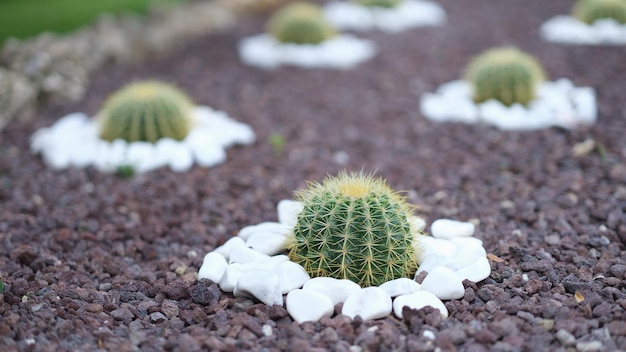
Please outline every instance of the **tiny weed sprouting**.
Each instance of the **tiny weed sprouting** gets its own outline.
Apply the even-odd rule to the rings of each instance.
[[[136,173],[135,167],[132,165],[126,164],[121,165],[117,166],[115,173],[118,177],[120,177],[124,179],[128,179],[133,177]]]
[[[279,157],[283,155],[286,141],[285,137],[281,134],[279,133],[272,133],[268,138],[268,140],[274,152],[275,156]]]

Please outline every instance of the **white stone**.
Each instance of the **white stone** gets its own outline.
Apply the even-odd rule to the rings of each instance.
[[[547,41],[569,44],[596,45],[626,45],[626,25],[620,23],[612,19],[604,19],[598,20],[591,25],[583,22],[571,16],[563,15],[559,15],[545,22],[540,28],[540,33],[543,39]]]
[[[287,236],[270,232],[260,232],[260,231],[252,234],[246,241],[246,245],[254,250],[267,255],[275,255],[281,252],[286,248]]]
[[[444,266],[445,266],[453,270],[459,270],[470,265],[475,262],[479,258],[486,257],[486,252],[484,248],[480,245],[469,243],[463,246],[458,246],[453,254],[449,257]]]
[[[234,247],[238,246],[242,247],[246,247],[245,241],[242,238],[238,237],[233,237],[228,240],[222,245],[215,249],[214,252],[218,253],[223,256],[224,256],[226,260],[229,260],[230,250]]]
[[[431,228],[431,233],[433,237],[437,238],[446,239],[450,239],[456,237],[463,237],[472,236],[475,230],[475,226],[473,223],[457,221],[448,219],[438,219],[432,223]]]
[[[270,306],[275,304],[279,305],[283,304],[282,294],[280,288],[280,281],[277,275],[262,271],[251,271],[242,274],[239,278],[234,289],[233,294],[238,297],[243,296],[254,297],[265,304]]]
[[[420,100],[420,108],[423,116],[431,120],[439,122],[484,123],[490,124],[502,130],[529,130],[545,128],[556,126],[568,129],[574,128],[580,125],[589,125],[595,123],[597,116],[597,112],[594,89],[587,87],[574,87],[567,79],[560,79],[554,82],[545,82],[539,85],[537,91],[537,97],[526,106],[515,104],[511,106],[505,106],[496,100],[490,100],[479,104],[473,103],[471,86],[467,82],[461,81],[454,81],[442,84],[435,93],[425,93]],[[571,84],[562,84],[567,81]]]
[[[445,257],[450,257],[457,249],[457,245],[453,242],[448,240],[436,238],[431,236],[418,236],[416,239],[416,248],[419,254],[421,254],[420,259],[422,259],[428,255],[437,255]]]
[[[246,272],[251,271],[257,271],[274,272],[277,267],[281,264],[290,260],[287,255],[277,255],[270,257],[265,257],[261,259],[249,262],[242,264],[242,270]]]
[[[408,278],[397,278],[399,279],[392,280],[382,284],[379,287],[385,291],[390,297],[394,297],[402,295],[406,295],[420,290],[420,284],[415,281]]]
[[[491,270],[491,266],[488,259],[485,257],[479,257],[475,262],[456,271],[455,274],[461,280],[468,280],[476,283],[481,281],[485,279],[490,276]]]
[[[411,225],[411,228],[415,231],[421,231],[425,229],[426,227],[426,222],[423,218],[415,216],[410,216],[409,215],[408,220]]]
[[[36,131],[31,138],[31,149],[33,153],[41,153],[44,161],[51,167],[57,169],[72,167],[86,167],[93,164],[100,172],[114,172],[118,166],[126,165],[134,167],[137,173],[147,172],[167,165],[174,171],[182,172],[191,168],[194,162],[203,167],[212,166],[223,161],[226,155],[224,148],[234,144],[249,144],[255,141],[254,133],[249,126],[233,120],[224,113],[204,106],[197,106],[192,113],[194,123],[187,137],[182,142],[166,138],[158,141],[154,145],[144,142],[127,143],[121,140],[110,142],[99,139],[99,125],[97,121],[79,113],[71,114],[59,119],[53,126]]]
[[[342,306],[342,314],[354,319],[357,315],[362,317],[365,320],[376,319],[384,317],[390,314],[392,310],[392,301],[387,292],[379,287],[367,287],[349,295]]]
[[[282,65],[290,65],[305,68],[322,68],[349,69],[374,56],[376,51],[374,43],[368,40],[361,39],[345,34],[337,35],[318,44],[303,44],[281,43],[268,34],[261,34],[246,38],[239,43],[239,54],[243,62],[249,65],[267,69],[272,69]]]
[[[298,216],[303,209],[303,204],[299,202],[291,200],[282,200],[278,203],[277,208],[278,218],[279,222],[285,224],[290,227],[294,227],[296,225]]]
[[[246,226],[240,230],[237,236],[241,238],[245,241],[253,234],[258,232],[271,233],[284,236],[288,235],[291,231],[292,227],[280,222],[264,222],[256,225]]]
[[[220,280],[219,285],[221,290],[227,292],[233,292],[234,289],[239,279],[244,272],[241,264],[238,263],[228,264],[224,273],[224,274]]]
[[[432,293],[441,300],[446,300],[463,298],[465,290],[460,278],[451,269],[441,266],[435,268],[426,276],[421,285],[421,289]]]
[[[288,292],[286,299],[286,308],[291,317],[299,324],[308,321],[317,321],[323,317],[329,317],[333,314],[334,306],[333,302],[326,296],[313,291],[297,289]]]
[[[211,252],[206,254],[204,258],[198,274],[198,280],[203,279],[208,279],[216,283],[219,283],[226,270],[226,268],[228,265],[225,258],[217,252]]]
[[[330,298],[334,305],[345,301],[349,295],[360,291],[361,287],[357,284],[349,280],[344,280],[325,277],[316,277],[306,282],[303,286],[302,290],[313,291],[322,294]]]
[[[387,9],[381,8],[371,8],[355,3],[345,1],[339,2],[332,2],[326,5],[324,9],[324,13],[328,20],[338,28],[352,30],[369,30],[376,29],[388,32],[398,32],[421,26],[438,26],[444,24],[446,20],[445,12],[442,7],[433,2],[420,0],[405,0],[396,7]]]
[[[423,256],[422,260],[419,264],[418,270],[416,271],[415,278],[423,272],[431,272],[435,268],[439,266],[445,266],[448,262],[450,257],[445,256],[435,253],[428,253]]]
[[[393,311],[396,317],[400,319],[403,317],[402,312],[403,307],[407,307],[418,310],[424,307],[429,306],[439,310],[443,318],[447,318],[449,314],[447,309],[441,300],[431,293],[427,291],[422,290],[417,292],[416,292],[409,295],[397,296],[393,302]]]
[[[230,263],[243,263],[241,264],[248,263],[268,259],[270,256],[256,251],[252,249],[247,247],[237,246],[233,246],[230,250],[229,255],[229,259]]]
[[[475,237],[458,237],[448,240],[457,247],[476,246],[484,247],[483,246],[483,241]]]
[[[304,268],[300,265],[294,262],[289,261],[285,261],[277,266],[276,271],[280,279],[280,288],[282,293],[285,294],[292,290],[301,288],[305,283],[311,279],[309,275]]]

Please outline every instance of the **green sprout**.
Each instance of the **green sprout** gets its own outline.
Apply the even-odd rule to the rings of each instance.
[[[278,133],[272,133],[268,138],[268,140],[274,152],[275,156],[279,157],[283,155],[284,150],[286,141],[285,137],[282,134]]]
[[[124,179],[129,179],[133,177],[136,173],[135,167],[133,165],[127,164],[123,164],[116,167],[115,174],[118,176]]]

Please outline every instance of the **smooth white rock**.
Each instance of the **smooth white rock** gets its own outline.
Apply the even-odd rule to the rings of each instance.
[[[428,253],[422,257],[422,261],[418,263],[419,265],[418,269],[415,274],[415,279],[423,272],[431,272],[435,268],[439,266],[443,266],[447,264],[450,258],[450,257],[441,255],[436,253]]]
[[[232,248],[237,246],[242,247],[246,247],[245,241],[242,238],[238,237],[232,237],[223,244],[215,249],[214,252],[218,253],[223,256],[226,260],[229,260],[230,251]]]
[[[394,297],[402,295],[406,295],[415,292],[419,291],[421,288],[420,284],[415,281],[408,278],[400,278],[398,279],[392,280],[382,284],[379,287],[385,291],[390,297]]]
[[[286,236],[292,231],[292,227],[280,222],[264,222],[256,225],[246,226],[240,230],[237,236],[243,239],[243,240],[247,240],[252,234],[259,232],[267,232]]]
[[[408,220],[411,225],[411,228],[415,231],[421,231],[425,229],[426,227],[426,222],[423,218],[416,216],[410,216],[409,215]]]
[[[612,19],[603,19],[595,21],[592,25],[583,22],[571,16],[565,15],[559,15],[545,22],[540,28],[540,34],[544,40],[566,44],[597,45],[622,45],[626,44],[626,25],[620,23]]]
[[[198,274],[198,280],[203,279],[208,279],[216,283],[219,283],[225,272],[228,265],[224,257],[218,253],[214,252],[209,252],[211,253],[206,254],[204,258]]]
[[[478,246],[483,247],[483,241],[475,237],[457,237],[449,240],[449,242],[453,243],[458,249],[458,247],[471,246]]]
[[[276,304],[282,306],[283,302],[282,294],[280,288],[280,281],[278,276],[274,274],[262,271],[250,271],[242,274],[237,282],[233,292],[234,296],[249,296],[254,297],[269,306]]]
[[[439,26],[446,22],[446,14],[442,7],[436,3],[428,1],[418,0],[405,0],[395,7],[387,9],[366,7],[359,4],[346,1],[328,3],[324,8],[324,13],[326,17],[332,24],[341,29],[358,30],[369,30],[376,29],[393,33],[402,31],[421,26]]]
[[[458,299],[464,297],[465,290],[460,278],[451,269],[441,266],[435,268],[426,276],[421,285],[421,289],[432,293],[440,299],[445,300]]]
[[[432,223],[431,228],[431,235],[436,238],[445,239],[450,239],[456,237],[463,237],[472,236],[475,231],[475,226],[473,223],[457,221],[448,219],[438,219]]]
[[[275,255],[277,256],[267,257],[253,261],[242,264],[242,270],[246,272],[251,271],[257,271],[274,272],[277,267],[281,264],[289,260],[288,256],[284,255]]]
[[[553,82],[544,82],[538,86],[537,97],[525,107],[519,104],[514,104],[508,107],[495,100],[490,100],[476,105],[472,99],[472,89],[468,82],[458,80],[442,84],[435,93],[425,93],[420,99],[420,108],[422,115],[431,120],[439,122],[484,123],[490,124],[502,130],[529,130],[545,128],[556,126],[568,129],[574,128],[580,125],[587,125],[595,123],[597,116],[597,110],[594,89],[587,87],[574,87],[568,79],[560,79]]]
[[[417,245],[416,245],[421,255],[418,259],[421,261],[428,255],[438,255],[446,258],[451,256],[457,249],[456,244],[451,241],[443,239],[436,238],[431,236],[418,236],[416,239]]]
[[[385,290],[384,290],[379,287],[367,287],[356,292],[347,297],[342,307],[342,314],[354,319],[357,315],[362,317],[365,320],[376,319],[384,317],[390,314],[392,310],[392,300]]]
[[[229,255],[229,259],[230,263],[243,263],[241,264],[248,263],[258,261],[271,258],[270,256],[256,251],[252,249],[247,247],[237,246],[233,246],[230,250]]]
[[[418,310],[424,307],[429,306],[439,310],[443,318],[447,318],[449,314],[447,309],[442,301],[433,294],[424,290],[419,291],[408,295],[404,295],[396,297],[393,302],[393,309],[394,315],[400,319],[403,317],[402,312],[403,307],[407,306],[407,307]]]
[[[244,272],[241,264],[237,263],[233,263],[228,265],[219,283],[220,289],[226,292],[233,292],[234,289],[239,279]]]
[[[301,288],[305,283],[311,279],[310,276],[302,266],[294,262],[289,261],[285,261],[277,266],[275,271],[280,279],[280,288],[282,293],[285,294],[292,290]]]
[[[352,294],[360,291],[361,287],[357,284],[349,280],[341,279],[337,279],[326,277],[316,277],[306,282],[302,288],[304,290],[313,291],[324,295],[330,298],[334,305],[338,303],[343,302]]]
[[[488,259],[485,257],[479,257],[475,262],[456,271],[455,274],[461,281],[466,279],[473,282],[477,283],[485,279],[490,276],[491,270],[491,266]]]
[[[242,39],[239,44],[239,54],[243,62],[249,65],[267,69],[272,69],[282,65],[290,65],[305,68],[322,68],[349,69],[373,57],[376,51],[375,44],[371,41],[344,34],[337,35],[318,44],[303,44],[283,43],[279,42],[270,35],[264,33]]]
[[[93,164],[100,172],[114,172],[118,166],[126,165],[133,166],[138,174],[166,166],[177,172],[188,170],[195,162],[204,167],[212,166],[223,161],[226,155],[223,149],[233,144],[250,144],[256,139],[250,127],[234,120],[224,113],[205,106],[198,106],[192,111],[193,126],[187,137],[182,142],[166,138],[158,141],[155,145],[143,142],[127,143],[121,140],[110,142],[99,139],[98,122],[80,113],[70,114],[60,119],[52,126],[35,132],[31,138],[31,152],[42,154],[42,158],[50,167],[58,169],[70,167],[86,167]]]
[[[326,296],[313,291],[296,289],[289,292],[286,297],[286,308],[291,317],[299,324],[308,321],[317,321],[323,317],[328,317],[332,316],[334,309],[334,303]]]
[[[278,219],[280,223],[286,224],[287,226],[292,227],[296,225],[298,215],[302,212],[303,208],[303,204],[299,202],[285,199],[280,201],[277,206]]]
[[[275,255],[281,252],[286,248],[287,238],[285,235],[278,234],[271,232],[255,232],[247,238],[246,245],[254,250],[267,255]]]
[[[461,246],[457,246],[455,252],[449,257],[444,266],[445,266],[454,271],[459,270],[475,262],[479,258],[486,257],[486,252],[483,246],[476,244],[470,242],[465,245]]]

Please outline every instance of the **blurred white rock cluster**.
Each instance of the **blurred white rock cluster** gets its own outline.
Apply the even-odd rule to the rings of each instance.
[[[445,219],[436,220],[431,226],[431,236],[418,236],[417,245],[421,254],[417,259],[420,266],[416,276],[427,271],[426,277],[421,284],[411,278],[400,278],[385,283],[377,287],[362,287],[351,281],[325,277],[311,278],[302,266],[289,260],[288,256],[284,254],[287,241],[302,209],[302,203],[290,200],[282,200],[277,207],[279,222],[267,222],[242,228],[238,234],[205,256],[197,279],[208,279],[218,284],[223,291],[232,293],[236,296],[252,297],[268,305],[284,305],[295,322],[316,321],[323,317],[332,315],[336,304],[343,302],[341,313],[352,318],[360,316],[364,319],[375,319],[382,318],[392,313],[401,319],[403,307],[418,309],[428,306],[438,309],[444,318],[448,316],[448,311],[442,300],[461,299],[465,292],[462,281],[466,279],[477,283],[490,276],[491,268],[482,241],[474,237],[475,224]],[[416,218],[413,223],[420,223]]]
[[[151,55],[168,51],[191,37],[227,28],[235,24],[234,14],[217,3],[209,1],[194,1],[168,6],[163,4],[153,7],[146,16],[128,15],[103,15],[94,23],[69,34],[63,35],[44,33],[34,38],[23,40],[11,39],[7,40],[0,51],[0,92],[3,96],[0,100],[0,128],[10,120],[20,117],[30,117],[38,102],[45,103],[51,101],[76,101],[82,98],[88,86],[90,72],[108,62],[119,63],[135,61]]]
[[[422,114],[428,119],[440,122],[487,123],[493,125],[502,130],[529,130],[547,128],[554,126],[570,129],[580,125],[589,125],[595,123],[597,116],[597,109],[594,89],[589,87],[575,87],[569,79],[560,79],[553,82],[544,82],[538,87],[537,96],[527,107],[517,103],[507,107],[497,100],[490,100],[476,105],[472,98],[473,94],[471,85],[464,80],[459,80],[446,83],[440,86],[435,93],[425,93],[421,98],[420,105]]]
[[[540,35],[547,41],[569,44],[596,45],[626,45],[626,24],[622,24],[610,18],[597,20],[592,24],[588,24],[577,19],[571,16],[561,15],[553,18],[544,23],[540,28]]]
[[[56,170],[71,167],[81,168],[92,165],[101,172],[112,172],[121,166],[131,166],[138,174],[166,166],[176,172],[186,171],[195,163],[202,167],[209,167],[223,162],[226,158],[225,148],[235,144],[252,144],[256,135],[248,125],[235,121],[222,111],[217,111],[205,106],[197,106],[193,113],[194,125],[184,140],[178,141],[168,138],[163,138],[154,144],[146,142],[128,142],[121,140],[110,142],[99,139],[98,122],[81,113],[71,114],[60,119],[51,127],[38,130],[31,138],[31,152],[42,154],[45,163]]]
[[[338,28],[348,30],[379,30],[387,32],[401,32],[412,28],[426,26],[439,26],[444,24],[446,20],[446,14],[443,8],[438,4],[434,2],[422,0],[404,0],[394,8],[369,7],[347,1],[331,2],[326,5],[324,9],[325,16],[332,24]]]

